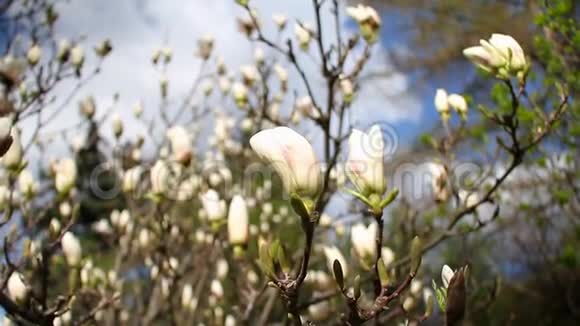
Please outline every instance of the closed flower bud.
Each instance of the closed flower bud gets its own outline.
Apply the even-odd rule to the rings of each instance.
[[[354,89],[354,87],[352,81],[348,78],[342,78],[340,81],[340,87],[343,97],[343,101],[346,103],[351,103],[353,99]]]
[[[27,54],[27,58],[28,62],[31,66],[35,66],[40,61],[42,54],[42,50],[39,45],[35,44],[28,50]]]
[[[20,136],[20,131],[16,128],[11,128],[10,132],[12,139],[12,143],[2,158],[2,163],[6,168],[11,169],[16,169],[21,166],[21,164],[23,157],[23,149]]]
[[[237,106],[241,108],[245,108],[247,106],[248,102],[248,92],[247,87],[240,83],[234,83],[233,87],[232,88],[232,95]]]
[[[103,58],[107,56],[112,50],[113,49],[111,44],[110,40],[107,39],[103,41],[100,44],[95,47],[95,52],[99,57]]]
[[[67,262],[69,266],[74,267],[79,266],[80,261],[82,257],[82,250],[80,242],[71,232],[67,232],[63,235],[61,243],[63,252],[65,256]]]
[[[454,275],[454,271],[447,265],[444,265],[441,271],[441,277],[443,285],[443,287],[447,289],[451,280],[452,279]]]
[[[7,287],[9,294],[11,299],[18,303],[25,300],[28,293],[28,289],[26,285],[23,280],[23,278],[21,274],[17,272],[13,272],[8,280]]]
[[[262,159],[272,165],[281,178],[285,188],[289,194],[296,194],[300,196],[313,197],[318,194],[321,185],[320,166],[311,144],[301,135],[289,128],[285,127],[275,127],[277,128],[263,130],[251,137],[250,142],[251,147],[258,155]]]
[[[11,135],[11,131],[13,122],[12,121],[12,117],[8,116],[3,116],[5,117],[0,117],[0,158],[8,151],[10,147],[13,142]]]
[[[231,245],[244,245],[248,242],[249,226],[249,216],[247,206],[244,198],[239,195],[235,195],[232,199],[229,209],[228,218],[228,238]]]
[[[90,96],[81,101],[79,104],[79,110],[81,114],[85,117],[90,120],[94,115],[96,110],[96,106],[94,98]]]
[[[54,166],[55,178],[55,187],[57,191],[61,194],[65,194],[69,192],[74,186],[76,182],[77,176],[77,167],[75,161],[69,158],[59,160]]]
[[[448,96],[448,101],[450,106],[460,115],[462,119],[466,118],[468,108],[467,103],[464,97],[458,94],[452,94]]]
[[[295,26],[295,33],[298,43],[300,47],[303,51],[307,51],[309,47],[310,42],[312,38],[312,34],[313,34],[309,27],[302,24],[297,23]]]
[[[437,89],[435,97],[434,102],[436,109],[439,113],[442,116],[443,120],[447,120],[449,118],[450,114],[450,105],[449,105],[447,92],[443,89]]]
[[[354,128],[349,138],[349,156],[345,166],[347,175],[358,191],[362,195],[368,197],[373,194],[382,196],[386,188],[386,183],[383,168],[384,143],[381,130],[378,125],[374,125],[367,134]]]
[[[214,40],[213,36],[209,35],[204,35],[203,37],[198,40],[198,50],[197,54],[201,59],[206,60],[211,56],[213,50],[214,44]]]
[[[282,14],[273,14],[272,17],[272,19],[277,26],[279,30],[281,30],[285,28],[287,24],[288,19],[287,16],[286,16]]]
[[[242,75],[243,82],[246,86],[251,87],[254,83],[255,81],[259,79],[259,75],[258,72],[254,66],[249,65],[245,65],[239,68]]]
[[[140,166],[136,166],[134,167],[129,169],[124,173],[123,180],[122,188],[124,192],[132,192],[136,190],[140,180],[143,172],[143,168]]]
[[[285,69],[281,66],[277,64],[274,67],[274,71],[280,81],[280,87],[284,92],[287,90],[288,84],[288,73],[286,69]]]
[[[351,232],[351,239],[352,245],[360,261],[362,266],[368,269],[372,266],[373,261],[376,256],[376,249],[375,240],[377,233],[377,223],[372,223],[367,227],[362,223],[358,223],[352,227]]]
[[[142,114],[143,114],[144,110],[143,106],[141,102],[136,102],[132,109],[134,117],[137,119],[141,118]]]
[[[121,137],[123,133],[124,128],[122,119],[118,113],[115,113],[112,118],[112,130],[114,135],[117,139]]]
[[[38,190],[38,184],[35,180],[32,174],[28,170],[24,170],[20,172],[18,179],[20,190],[25,196],[29,198],[35,195]]]
[[[178,162],[183,165],[188,165],[192,158],[192,138],[190,133],[182,126],[175,126],[166,131],[168,132],[166,134],[169,140],[174,159]]]
[[[73,66],[77,71],[81,69],[84,63],[85,58],[84,51],[81,47],[77,45],[77,46],[73,47],[70,52],[70,57],[71,63]]]
[[[215,279],[211,282],[210,287],[210,291],[212,295],[219,299],[223,297],[224,293],[224,290],[222,285],[220,281],[216,279]]]
[[[69,57],[70,57],[71,45],[69,41],[65,39],[64,39],[59,42],[58,47],[57,54],[57,58],[60,63],[64,63],[64,62],[68,61]]]

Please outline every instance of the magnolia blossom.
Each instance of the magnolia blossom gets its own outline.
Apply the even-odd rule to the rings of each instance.
[[[166,162],[162,160],[158,160],[151,169],[150,173],[150,177],[152,192],[159,195],[162,194],[167,194],[171,190],[170,186],[172,177],[170,168]]]
[[[286,26],[288,20],[287,16],[286,16],[282,14],[274,14],[273,13],[272,18],[274,22],[280,30],[284,29]]]
[[[308,50],[309,45],[312,38],[312,32],[308,26],[304,24],[299,24],[298,22],[295,26],[295,34],[301,49],[305,51]]]
[[[257,79],[258,81],[259,75],[259,74],[255,66],[251,65],[244,65],[240,67],[240,70],[244,84],[248,86],[252,86]]]
[[[442,115],[447,116],[449,115],[450,107],[448,100],[448,96],[446,91],[443,89],[437,89],[434,101],[435,106],[437,111]]]
[[[365,266],[366,265],[365,260],[376,256],[377,250],[376,251],[375,239],[377,232],[378,227],[376,223],[372,223],[366,226],[362,223],[358,223],[352,227],[351,232],[351,239],[352,245],[355,251]]]
[[[78,45],[74,47],[73,47],[70,52],[70,57],[72,65],[78,70],[81,68],[84,63],[85,58],[84,54],[84,50],[79,46]]]
[[[281,178],[285,188],[288,193],[295,193],[301,196],[312,197],[316,195],[319,191],[321,182],[320,169],[314,150],[308,140],[290,128],[284,127],[275,127],[277,128],[262,130],[250,138],[250,144],[253,150],[257,153],[259,157],[271,164]]]
[[[96,106],[94,98],[92,96],[88,96],[79,103],[79,109],[80,113],[88,119],[91,119],[94,115],[96,110]]]
[[[20,136],[20,131],[16,128],[12,128],[10,132],[12,139],[12,143],[2,158],[2,162],[4,166],[10,169],[14,169],[20,166],[23,156],[23,149]]]
[[[170,142],[172,151],[174,156],[175,160],[180,163],[186,165],[191,161],[192,155],[192,138],[189,132],[182,126],[174,126],[168,130],[166,135]]]
[[[71,266],[78,266],[82,257],[82,250],[80,242],[75,236],[74,234],[69,231],[67,231],[63,236],[61,241],[62,249],[66,259],[67,263]]]
[[[18,180],[20,191],[28,196],[31,196],[35,194],[38,190],[38,184],[29,170],[23,170],[19,175]]]
[[[222,285],[220,281],[216,279],[215,279],[211,282],[210,287],[210,291],[217,299],[222,298],[224,294],[224,290]]]
[[[32,66],[34,66],[39,62],[42,55],[42,49],[36,44],[35,44],[31,47],[30,47],[27,53],[27,57],[28,63]]]
[[[237,106],[241,108],[245,107],[247,105],[248,101],[248,90],[244,84],[238,83],[237,82],[233,84],[231,91],[232,91],[232,95]]]
[[[141,102],[137,102],[133,105],[132,110],[133,114],[135,118],[139,119],[142,115],[144,111],[144,110],[143,106]]]
[[[17,302],[23,301],[26,297],[28,293],[28,289],[26,285],[23,280],[23,278],[21,274],[17,272],[13,272],[8,279],[7,288],[11,299]]]
[[[239,195],[235,195],[232,199],[229,209],[228,218],[228,235],[229,241],[231,245],[244,245],[248,241],[249,225],[249,219],[247,206],[244,198]]]
[[[221,219],[226,216],[226,205],[224,200],[220,199],[219,195],[214,189],[210,189],[200,196],[201,202],[207,218],[210,221],[216,221]]]
[[[0,59],[0,76],[5,77],[6,81],[16,85],[21,82],[21,78],[26,67],[24,62],[20,59],[15,58],[11,55],[6,55]]]
[[[212,35],[208,34],[207,34],[200,38],[197,43],[198,47],[198,53],[197,51],[198,56],[204,60],[206,60],[210,57],[213,50],[214,44],[214,39]]]
[[[58,161],[54,166],[54,170],[55,174],[54,179],[54,186],[59,193],[66,193],[74,186],[77,179],[77,166],[74,160],[70,158],[66,158]]]
[[[191,284],[188,283],[183,286],[183,287],[181,299],[181,303],[183,307],[188,307],[194,297],[193,288]]]
[[[63,39],[59,41],[57,52],[57,59],[62,63],[63,63],[67,61],[70,55],[71,45],[69,41],[65,39]]]
[[[123,122],[119,113],[115,113],[112,118],[112,130],[115,137],[118,138],[122,135],[124,127],[123,126]]]
[[[381,258],[386,266],[389,266],[395,259],[395,254],[393,250],[391,248],[387,247],[382,247],[381,252]]]
[[[122,187],[123,191],[128,192],[132,192],[136,190],[140,180],[143,173],[143,167],[139,165],[136,166],[131,168],[124,172],[123,179]]]
[[[340,250],[335,246],[324,246],[323,248],[324,254],[327,260],[327,265],[329,270],[332,272],[334,271],[333,267],[335,259],[336,260],[338,260],[342,268],[343,274],[346,277],[348,273],[348,266],[345,258],[342,254]]]
[[[353,18],[359,24],[360,32],[364,39],[369,43],[373,43],[377,40],[381,24],[381,19],[376,10],[371,7],[360,4],[355,7],[347,7],[346,12],[349,16]]]
[[[303,115],[313,118],[318,118],[319,116],[318,112],[315,107],[311,97],[309,96],[305,96],[298,98],[296,101],[296,111]]]
[[[446,201],[449,196],[449,189],[447,183],[448,179],[447,172],[444,166],[440,164],[436,163],[429,164],[429,168],[431,176],[431,185],[435,201],[439,202]]]
[[[480,40],[480,45],[467,48],[463,50],[463,54],[476,65],[482,69],[491,72],[497,72],[502,73],[501,69],[505,69],[510,72],[516,72],[525,68],[526,64],[526,60],[524,52],[518,42],[509,35],[499,34],[493,34],[489,40]]]
[[[362,195],[367,196],[374,194],[381,196],[385,191],[386,186],[383,171],[383,166],[384,144],[381,130],[378,125],[373,125],[367,134],[354,128],[349,138],[349,156],[345,166],[347,175],[351,181]]]
[[[452,94],[450,95],[449,95],[447,100],[448,100],[449,105],[454,109],[463,117],[467,114],[468,106],[467,108],[467,103],[464,97],[458,94]]]
[[[441,272],[441,277],[443,284],[444,288],[448,288],[450,282],[454,275],[454,271],[447,265],[444,265]]]
[[[354,86],[350,78],[341,78],[339,85],[342,93],[344,102],[349,103],[351,103],[353,99],[354,90]]]

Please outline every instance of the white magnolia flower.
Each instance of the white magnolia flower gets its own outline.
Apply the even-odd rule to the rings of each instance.
[[[245,107],[247,105],[248,101],[248,91],[247,87],[243,84],[237,82],[233,84],[231,91],[232,91],[232,95],[237,106],[241,108]]]
[[[314,104],[311,97],[309,96],[305,96],[298,98],[296,101],[296,111],[300,113],[302,115],[307,116],[313,118],[318,118],[319,116],[318,111],[316,111]]]
[[[376,10],[371,7],[360,4],[355,7],[346,7],[346,13],[355,20],[359,24],[360,32],[363,37],[367,42],[372,43],[377,40],[381,24],[381,19]]]
[[[372,194],[376,194],[380,196],[385,192],[386,184],[383,169],[384,142],[381,130],[378,125],[373,125],[367,134],[354,128],[349,138],[349,156],[345,166],[347,175],[350,180],[361,194],[367,197]]]
[[[181,303],[183,307],[189,307],[190,304],[194,296],[193,295],[193,288],[191,284],[188,283],[183,286],[183,287],[181,299]]]
[[[375,239],[377,234],[378,225],[376,223],[372,223],[366,226],[362,223],[358,223],[352,227],[351,232],[351,239],[352,245],[361,261],[363,265],[367,265],[365,261],[376,256],[377,252],[375,243]]]
[[[450,110],[450,105],[449,105],[447,92],[443,89],[439,88],[441,89],[437,89],[434,101],[436,109],[440,114],[444,115],[448,115]]]
[[[342,254],[340,250],[335,246],[324,246],[323,249],[325,256],[327,260],[327,265],[330,272],[333,273],[334,269],[333,270],[334,260],[338,260],[342,268],[343,274],[346,277],[348,273],[348,266],[345,258]]]
[[[436,163],[430,163],[429,166],[429,171],[431,175],[431,185],[433,194],[435,201],[440,202],[447,200],[449,196],[449,188],[447,184],[448,180],[447,172],[444,166],[440,164]]]
[[[275,127],[277,128],[263,130],[251,137],[250,144],[253,150],[264,160],[271,164],[281,178],[287,192],[291,194],[295,193],[301,196],[312,197],[316,195],[319,191],[321,182],[320,167],[311,144],[302,136],[290,128],[284,127]]]
[[[76,164],[74,160],[70,158],[60,159],[54,166],[55,178],[55,187],[58,192],[63,194],[68,192],[75,185],[77,177],[77,168]]]
[[[296,23],[295,28],[295,34],[298,41],[298,43],[302,50],[306,51],[308,48],[313,35],[311,34],[313,34],[311,30],[308,25]]]
[[[59,41],[57,53],[57,59],[61,62],[65,62],[69,59],[71,49],[71,45],[69,41],[65,39],[63,39]]]
[[[381,257],[385,265],[385,266],[389,266],[390,264],[394,262],[395,258],[395,254],[394,252],[391,248],[387,247],[383,247],[381,251]]]
[[[220,199],[219,195],[214,189],[210,189],[200,196],[201,201],[207,218],[210,221],[216,221],[226,217],[226,205],[224,200]]]
[[[167,137],[169,140],[171,145],[171,149],[175,160],[180,163],[186,165],[191,161],[192,155],[192,138],[190,133],[182,126],[175,126],[167,130]]]
[[[124,129],[123,122],[119,113],[115,113],[112,118],[112,130],[115,137],[117,138],[121,137],[122,134]]]
[[[77,45],[71,49],[70,54],[71,63],[77,70],[81,68],[84,63],[85,58],[84,54],[84,50],[79,46]]]
[[[91,227],[95,232],[100,234],[107,235],[111,234],[113,230],[109,222],[106,218],[103,218],[98,221],[94,222]]]
[[[151,169],[150,177],[152,192],[159,195],[163,194],[167,195],[171,190],[171,185],[173,178],[169,165],[164,160],[158,160]]]
[[[23,301],[26,297],[28,293],[28,289],[26,285],[23,280],[23,278],[21,274],[17,272],[13,272],[8,280],[7,287],[9,295],[11,299],[17,302]]]
[[[94,116],[96,109],[96,104],[94,98],[91,96],[89,96],[79,102],[79,111],[82,115],[88,119],[90,119]]]
[[[63,235],[61,242],[63,252],[65,256],[66,260],[69,265],[74,267],[78,266],[82,257],[82,250],[80,242],[75,236],[74,234],[68,231]]]
[[[240,67],[240,70],[244,84],[251,87],[254,83],[255,81],[259,79],[259,74],[255,66],[251,65],[244,65]]]
[[[463,117],[467,114],[467,112],[468,108],[467,103],[464,97],[458,94],[450,94],[448,97],[448,102],[450,106],[454,109]]]
[[[353,99],[354,91],[354,86],[350,78],[341,78],[339,85],[342,93],[344,102],[349,103],[351,103]]]
[[[36,44],[35,44],[31,47],[30,47],[27,53],[27,58],[28,62],[31,66],[35,66],[40,61],[42,54],[42,49]]]
[[[21,171],[18,178],[19,188],[20,186],[20,191],[28,196],[31,196],[35,194],[38,190],[38,184],[30,171],[25,169],[26,170]]]
[[[212,35],[208,34],[207,34],[198,40],[198,53],[197,51],[198,56],[204,60],[207,60],[211,55],[213,50],[214,44],[214,39]]]
[[[443,284],[444,288],[448,288],[450,282],[454,275],[454,271],[447,265],[444,265],[441,272],[441,277]]]
[[[286,16],[282,14],[274,14],[273,13],[272,18],[274,22],[278,27],[281,30],[285,28],[288,20],[287,16]]]
[[[224,290],[222,285],[220,281],[216,279],[215,279],[211,282],[210,287],[210,291],[217,299],[222,298],[224,294]]]
[[[248,240],[249,226],[249,216],[247,206],[244,198],[239,195],[235,195],[232,199],[229,209],[228,218],[228,235],[229,241],[231,245],[242,245],[246,244]]]
[[[132,192],[136,190],[140,180],[143,173],[143,167],[139,165],[136,166],[131,168],[126,171],[125,172],[123,176],[123,183],[122,185],[123,191],[128,192]]]
[[[2,116],[4,117],[0,117],[0,142],[3,142],[10,136],[13,122],[11,116]]]
[[[480,45],[467,48],[463,50],[463,54],[477,66],[489,72],[497,72],[502,68],[510,72],[516,72],[525,68],[526,64],[526,60],[524,52],[518,42],[509,35],[499,34],[493,34],[489,40],[480,40]]]
[[[143,106],[141,102],[137,102],[133,105],[132,110],[133,114],[136,119],[139,119],[142,115],[144,111],[144,110]]]
[[[10,147],[7,151],[2,158],[2,163],[6,168],[13,169],[19,167],[23,158],[23,149],[21,141],[20,132],[17,128],[11,128],[10,133],[12,137],[12,143]]]

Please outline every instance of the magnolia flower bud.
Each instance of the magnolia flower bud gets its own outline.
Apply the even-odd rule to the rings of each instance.
[[[219,198],[219,194],[215,190],[211,189],[205,193],[200,196],[201,201],[208,220],[214,222],[212,221],[217,221],[225,218],[226,214],[226,205],[224,201]]]
[[[207,34],[198,40],[198,55],[201,59],[206,60],[210,57],[213,50],[214,44],[214,39],[212,35]]]
[[[84,50],[79,46],[77,45],[71,49],[70,54],[71,63],[73,66],[77,71],[78,73],[82,67],[84,63],[85,58],[84,54]]]
[[[119,113],[115,113],[112,118],[112,129],[114,136],[118,139],[122,136],[124,128],[123,123],[123,122]]]
[[[363,38],[369,43],[375,43],[378,39],[379,33],[381,25],[381,19],[377,12],[371,7],[360,4],[355,7],[347,7],[346,12],[349,16],[353,18],[359,25],[360,32]]]
[[[0,117],[0,158],[8,151],[10,147],[13,142],[11,135],[12,123],[12,117],[8,116],[3,116],[5,117]]]
[[[173,55],[173,52],[171,48],[167,46],[161,48],[161,54],[162,54],[164,58],[164,62],[167,64],[170,63]]]
[[[285,69],[281,66],[277,64],[274,67],[274,71],[280,81],[280,87],[284,92],[287,90],[288,84],[288,73],[286,69]]]
[[[264,50],[261,48],[256,48],[254,51],[254,59],[256,63],[256,65],[260,66],[264,66],[263,65],[265,61],[265,57]]]
[[[489,40],[480,40],[480,45],[464,49],[463,54],[478,67],[484,70],[495,74],[501,78],[508,78],[510,74],[516,74],[525,69],[527,64],[524,52],[518,42],[510,36],[501,34],[493,34]]]
[[[296,23],[295,28],[295,33],[298,43],[300,47],[303,51],[307,51],[313,34],[309,27],[305,25]]]
[[[362,266],[368,269],[372,266],[373,261],[376,256],[376,249],[375,240],[377,233],[378,228],[376,223],[372,223],[367,227],[362,223],[358,223],[352,227],[351,232],[351,239],[352,245],[359,259]]]
[[[141,118],[142,114],[143,114],[144,110],[143,106],[141,102],[136,102],[138,103],[135,103],[132,109],[134,117],[137,119]]]
[[[348,273],[348,266],[346,260],[340,251],[336,246],[324,246],[323,248],[324,254],[327,260],[327,265],[330,272],[333,272],[334,268],[333,268],[335,259],[336,261],[337,259],[342,268],[342,273],[344,277],[346,277]]]
[[[227,315],[224,322],[224,326],[236,326],[236,318],[232,315]]]
[[[467,108],[467,103],[464,97],[458,94],[453,94],[449,95],[447,100],[448,100],[450,106],[460,115],[462,119],[465,119],[467,114],[468,106]]]
[[[189,132],[182,126],[175,126],[166,131],[168,132],[166,134],[169,140],[173,154],[174,159],[178,162],[183,165],[188,165],[192,158],[192,138]]]
[[[58,45],[57,56],[58,61],[61,63],[67,62],[70,56],[71,46],[71,45],[69,41],[65,39],[62,39],[59,43]]]
[[[321,185],[320,166],[311,144],[302,136],[290,128],[284,127],[275,127],[277,128],[262,130],[250,138],[250,144],[253,150],[257,153],[259,157],[271,164],[282,179],[285,189],[290,194],[295,194],[306,197],[313,197],[318,194]]]
[[[28,64],[34,67],[39,62],[42,55],[42,50],[38,44],[35,44],[28,50],[27,55]]]
[[[81,114],[85,117],[90,120],[94,115],[96,110],[96,106],[94,98],[90,96],[81,101],[79,104],[79,110]]]
[[[183,307],[187,308],[189,307],[192,300],[194,298],[193,293],[193,289],[192,285],[188,283],[183,286],[182,294],[181,299],[181,303]]]
[[[435,97],[434,102],[436,109],[439,113],[441,116],[443,120],[448,120],[450,115],[450,106],[448,100],[447,92],[443,89],[437,89]]]
[[[248,92],[247,87],[240,83],[234,83],[232,89],[232,94],[235,102],[238,107],[243,108],[247,106],[248,102]]]
[[[18,179],[20,190],[25,196],[29,198],[36,194],[38,190],[38,184],[35,180],[32,174],[28,170],[24,170],[20,172]]]
[[[287,24],[288,19],[287,16],[286,16],[282,14],[274,14],[273,13],[272,18],[274,22],[277,26],[279,30],[281,30],[285,28]]]
[[[82,250],[80,242],[71,232],[68,231],[63,235],[61,243],[63,252],[65,256],[67,262],[69,266],[74,267],[79,266],[80,261],[82,257]]]
[[[25,300],[29,290],[24,282],[21,274],[17,272],[13,272],[10,276],[7,283],[7,288],[11,299],[17,303],[21,302]]]
[[[349,156],[345,165],[347,176],[357,189],[359,193],[366,197],[375,194],[381,197],[385,191],[386,187],[385,177],[383,171],[383,167],[384,144],[381,130],[378,125],[373,125],[367,134],[354,128],[349,138]]]
[[[112,50],[113,49],[111,43],[109,39],[103,40],[100,44],[95,47],[95,52],[99,57],[103,58],[107,56]]]
[[[318,118],[319,116],[318,112],[316,109],[310,96],[305,96],[298,98],[296,101],[296,111],[300,113],[300,115],[301,115],[313,118]]]
[[[55,178],[55,187],[57,191],[61,194],[65,194],[69,192],[74,186],[76,182],[77,176],[77,167],[75,161],[69,158],[59,160],[54,166]]]
[[[385,265],[385,267],[388,267],[395,259],[395,254],[391,248],[387,247],[383,247],[381,251],[381,258],[383,261]]]
[[[224,293],[224,290],[222,285],[220,281],[216,279],[215,279],[211,282],[210,287],[210,291],[212,295],[219,299],[223,297]]]
[[[452,279],[454,275],[454,271],[447,265],[444,265],[441,272],[441,277],[443,285],[444,288],[447,289],[451,280]]]
[[[248,242],[249,224],[249,216],[247,206],[244,198],[239,195],[235,195],[232,199],[229,209],[228,218],[228,237],[229,241],[232,246],[239,245],[244,245]]]
[[[53,238],[59,235],[61,230],[61,224],[56,218],[52,218],[49,225],[49,232]]]
[[[436,202],[442,202],[446,200],[449,196],[449,188],[447,183],[448,181],[447,171],[443,165],[435,163],[429,165],[431,177],[431,185],[433,193],[434,198]]]
[[[168,76],[162,75],[159,81],[160,90],[162,98],[166,98],[168,94],[168,91],[169,81],[167,77]]]
[[[0,61],[0,75],[4,80],[6,84],[9,88],[16,85],[17,86],[21,82],[22,76],[26,67],[24,62],[22,60],[14,58],[12,55],[8,55],[3,57]]]
[[[342,78],[340,81],[340,87],[343,97],[343,101],[346,103],[351,103],[353,99],[354,89],[354,87],[352,81],[348,78]]]
[[[108,220],[104,218],[103,218],[98,221],[94,222],[91,226],[91,229],[97,233],[100,234],[104,235],[108,235],[112,233],[114,231],[113,230],[110,225]]]
[[[231,88],[231,83],[229,78],[224,76],[225,77],[220,77],[218,81],[218,85],[222,94],[226,95],[230,90]],[[237,100],[236,101],[237,103]]]
[[[12,139],[12,143],[11,145],[2,158],[2,164],[8,169],[16,169],[20,167],[23,157],[23,150],[20,135],[20,131],[16,128],[11,128],[10,132]]]
[[[138,165],[134,167],[127,170],[124,174],[123,179],[123,183],[122,187],[123,191],[128,193],[136,190],[142,175],[143,171],[143,167]]]

